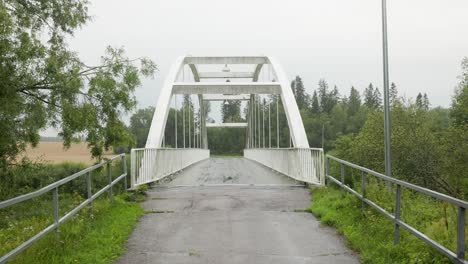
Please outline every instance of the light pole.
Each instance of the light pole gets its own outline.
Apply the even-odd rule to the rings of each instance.
[[[384,133],[385,141],[384,139],[385,153],[385,174],[390,177],[392,176],[391,169],[391,144],[390,116],[389,93],[389,81],[388,58],[388,54],[387,31],[387,21],[386,0],[382,0],[382,17],[383,55],[383,70],[384,92]]]

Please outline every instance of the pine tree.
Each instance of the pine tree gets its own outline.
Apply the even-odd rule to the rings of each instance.
[[[426,93],[424,93],[422,101],[422,105],[424,110],[429,110],[430,104],[428,97]]]
[[[382,95],[379,90],[377,86],[374,90],[374,96],[375,108],[381,108],[382,106]]]
[[[374,95],[374,89],[372,83],[370,83],[368,87],[365,89],[364,94],[364,106],[365,104],[368,108],[373,109],[375,108]]]
[[[417,97],[416,98],[416,105],[417,107],[422,109],[423,107],[423,97],[421,93],[418,93]]]
[[[300,76],[296,76],[294,80],[291,83],[291,87],[297,103],[299,109],[306,109],[308,106],[308,96],[306,93],[305,88],[301,79]]]
[[[398,100],[398,93],[396,85],[392,81],[389,92],[389,97],[390,105],[393,106]]]
[[[318,94],[321,110],[321,112],[326,113],[330,113],[334,106],[338,103],[339,99],[338,87],[337,89],[336,85],[333,90],[329,91],[327,82],[325,80],[321,79],[319,82]]]
[[[353,87],[351,87],[350,94],[350,95],[347,101],[348,109],[348,115],[350,116],[354,115],[358,112],[361,105],[361,100],[359,92]]]
[[[312,97],[312,102],[311,109],[312,113],[318,114],[319,112],[320,114],[320,107],[318,99],[317,93],[315,90]]]

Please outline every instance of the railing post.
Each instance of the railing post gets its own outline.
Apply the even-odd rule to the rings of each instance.
[[[135,149],[132,149],[131,152],[130,157],[131,161],[130,168],[131,173],[130,174],[130,186],[132,189],[135,185],[135,181],[137,169],[136,162],[136,154],[137,154]]]
[[[457,258],[462,262],[460,263],[464,263],[465,255],[465,234],[466,214],[466,209],[462,207],[458,207],[458,213],[457,234]]]
[[[394,244],[396,245],[399,243],[400,239],[400,231],[399,227],[400,227],[397,221],[401,220],[400,219],[400,215],[401,199],[401,185],[397,184],[396,189],[396,197],[395,214],[395,218],[394,237]]]
[[[87,173],[86,181],[87,185],[87,195],[88,199],[91,199],[92,195],[91,182],[91,171]],[[92,214],[92,201],[90,201],[88,205],[89,209],[89,213]]]
[[[363,172],[361,172],[361,184],[362,198],[361,202],[362,208],[362,213],[365,214],[366,208],[366,202],[364,201],[366,198],[366,174]]]
[[[53,213],[55,228],[55,234],[58,235],[59,229],[59,208],[58,187],[57,187],[53,189]]]
[[[108,161],[106,168],[107,166],[107,174],[109,181],[109,198],[111,202],[113,199],[112,185],[112,181],[111,166],[110,161]]]
[[[330,179],[327,178],[328,175],[330,175],[330,158],[329,158],[325,156],[326,162],[326,166],[325,177],[326,185],[329,186],[330,186]]]
[[[124,178],[124,192],[127,192],[127,176],[128,178],[127,172],[127,168],[126,157],[125,152],[122,157],[123,171],[124,175],[125,173],[126,175]]]
[[[341,181],[342,185],[346,185],[344,184],[345,182],[345,165],[341,163]]]

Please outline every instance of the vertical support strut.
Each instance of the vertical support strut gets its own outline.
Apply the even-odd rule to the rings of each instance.
[[[463,261],[465,258],[465,235],[466,215],[466,209],[462,207],[459,207],[458,210],[457,234],[457,255],[458,259]]]
[[[263,148],[265,148],[265,101],[263,101],[262,104],[262,126],[263,142]]]
[[[398,222],[396,222],[400,220],[400,216],[401,198],[401,187],[398,183],[396,187],[396,188],[395,215],[394,237],[394,244],[396,245],[399,243],[400,239],[400,226]]]
[[[182,101],[182,106],[181,111],[182,109],[183,125],[183,129],[182,133],[183,139],[183,148],[186,148],[185,131],[185,100]]]
[[[177,131],[177,96],[176,94],[172,95],[174,96],[175,112],[175,148],[178,148]]]
[[[279,128],[279,95],[277,95],[276,106],[276,115],[277,123],[276,121],[277,127],[277,148],[281,147],[279,145],[280,139],[279,135],[280,137]]]
[[[269,102],[268,105],[268,119],[269,121],[268,120],[269,133],[268,131],[269,139],[269,148],[271,148],[271,102]]]

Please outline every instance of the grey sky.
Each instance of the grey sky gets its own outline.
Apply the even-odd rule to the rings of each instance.
[[[304,0],[239,0],[233,1],[211,0],[184,0],[146,1],[115,0],[111,1],[91,1],[90,12],[94,20],[78,32],[70,44],[87,63],[96,63],[107,45],[124,46],[130,57],[147,56],[156,62],[160,70],[154,80],[145,80],[143,86],[136,93],[140,108],[155,104],[160,88],[170,64],[176,57],[184,54],[199,55],[268,55],[277,57],[291,78],[295,75],[301,76],[309,93],[316,88],[319,79],[324,78],[332,85],[337,84],[341,94],[347,94],[352,85],[362,92],[369,81],[382,88],[381,51],[381,17],[380,0],[324,0],[320,1]],[[468,0],[389,0],[388,5],[390,80],[396,83],[401,94],[414,98],[418,92],[427,92],[433,106],[439,105],[448,106],[459,74],[461,58],[468,55]]]

